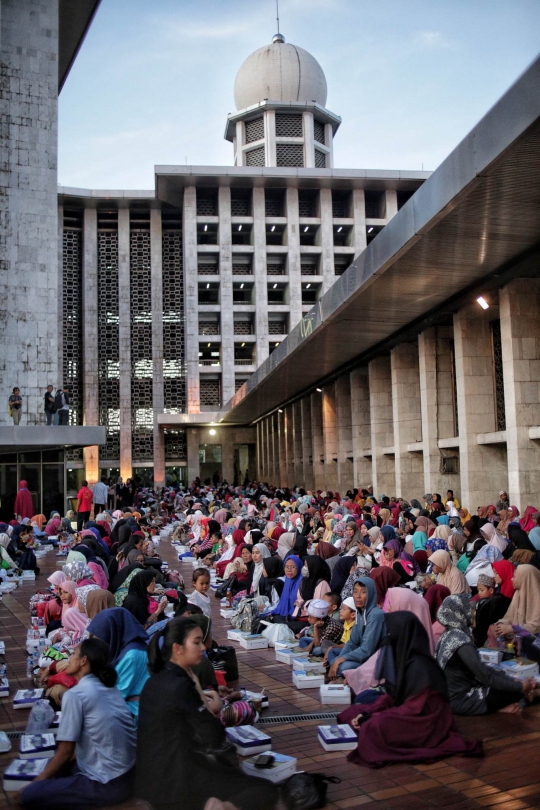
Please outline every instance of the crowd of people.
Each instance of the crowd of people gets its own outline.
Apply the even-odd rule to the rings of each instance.
[[[235,616],[249,616],[253,630],[293,639],[325,665],[326,681],[348,684],[354,701],[339,717],[358,731],[358,745],[348,759],[372,767],[403,761],[424,761],[454,755],[481,755],[482,741],[463,739],[452,716],[519,711],[540,696],[534,677],[515,678],[482,662],[480,647],[500,651],[501,657],[540,660],[540,512],[528,505],[522,516],[503,491],[495,505],[481,506],[472,514],[449,492],[408,502],[366,489],[339,493],[276,488],[265,484],[203,486],[197,479],[190,488],[169,487],[158,492],[141,491],[137,505],[113,511],[105,508],[78,525],[75,513],[27,518],[0,525],[0,549],[3,569],[16,568],[33,543],[53,541],[66,556],[64,566],[49,577],[50,593],[36,599],[36,609],[46,625],[47,643],[33,673],[51,703],[62,711],[57,752],[40,776],[21,793],[24,808],[79,808],[119,802],[135,794],[158,810],[176,805],[181,791],[185,809],[202,810],[210,798],[242,808],[276,808],[279,792],[269,782],[244,775],[224,732],[227,726],[255,723],[261,706],[230,686],[216,661],[211,616],[220,607],[209,585],[217,583],[216,594],[235,606]],[[159,539],[164,527],[197,558],[190,586],[160,559]]]

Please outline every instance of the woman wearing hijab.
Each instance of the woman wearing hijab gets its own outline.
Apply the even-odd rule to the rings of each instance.
[[[509,541],[507,546],[503,552],[503,557],[506,559],[512,559],[515,552],[519,550],[531,552],[530,556],[534,555],[536,551],[527,534],[517,523],[511,523],[508,527],[508,535]]]
[[[114,608],[115,606],[114,597],[110,591],[98,588],[87,591],[85,602],[85,612],[89,621],[93,620],[97,614],[109,608]]]
[[[300,558],[293,555],[289,555],[284,562],[284,566],[285,581],[279,601],[275,608],[268,615],[274,623],[288,623],[292,618],[296,605],[296,601],[302,577],[302,562]]]
[[[298,599],[305,603],[313,599],[321,600],[331,590],[330,586],[331,574],[330,570],[326,562],[319,557],[314,555],[309,555],[306,559],[302,568],[302,579],[299,590]]]
[[[219,578],[223,577],[228,564],[239,557],[241,554],[242,549],[246,532],[242,529],[238,528],[233,531],[232,536],[232,541],[234,545],[232,549],[232,554],[225,559],[225,554],[216,564],[216,573]]]
[[[261,542],[253,546],[252,557],[253,565],[249,573],[248,580],[246,588],[248,595],[255,596],[261,595],[260,591],[261,579],[263,579],[263,575],[264,561],[271,556],[269,551],[265,544]]]
[[[155,571],[149,570],[145,570],[137,572],[129,584],[128,593],[123,603],[123,607],[130,612],[145,629],[157,621],[163,618],[162,614],[167,604],[167,600],[165,596],[159,603],[152,598],[155,588]]]
[[[535,507],[530,505],[526,507],[524,514],[522,518],[519,522],[520,527],[527,533],[535,527],[536,523],[534,515],[538,513],[538,509]]]
[[[430,534],[437,528],[437,524],[428,517],[426,516],[420,516],[415,519],[415,525],[416,529],[422,532],[429,538]]]
[[[507,544],[506,540],[497,530],[492,523],[488,523],[480,528],[480,532],[490,546],[492,546],[502,553],[505,551]]]
[[[263,564],[262,578],[259,582],[259,593],[269,599],[270,605],[265,608],[264,612],[269,613],[277,606],[283,590],[284,584],[284,579],[283,562],[279,556],[271,556],[264,559]]]
[[[367,661],[378,649],[384,633],[384,615],[382,611],[377,605],[377,592],[374,582],[369,578],[361,577],[354,583],[353,596],[357,612],[355,624],[351,632],[350,639],[343,648],[332,648],[328,653],[327,659],[329,666],[328,676],[330,680],[341,677],[346,670],[354,669]]]
[[[92,571],[94,579],[100,588],[108,589],[108,578],[105,572],[105,566],[101,564],[100,560],[96,555],[94,551],[82,543],[75,546],[77,553],[82,554],[89,569]]]
[[[330,591],[332,592],[341,594],[346,583],[354,568],[356,571],[357,562],[357,558],[353,556],[347,557],[340,557],[335,565],[334,565],[330,582]]]
[[[295,544],[296,538],[295,533],[291,532],[284,532],[279,535],[277,551],[282,560],[285,560],[286,556],[291,553]]]
[[[18,492],[14,504],[14,515],[20,523],[25,518],[30,519],[35,513],[33,505],[32,495],[28,489],[27,480],[20,480]]]
[[[494,625],[493,630],[496,636],[511,636],[513,632],[512,625],[518,625],[531,634],[540,634],[540,571],[533,566],[525,564],[518,566],[515,570],[513,578],[514,594],[507,612],[498,624]]]
[[[481,741],[465,741],[455,726],[447,696],[445,678],[439,667],[430,654],[429,638],[423,626],[416,616],[406,610],[385,615],[385,642],[379,658],[378,677],[384,678],[386,694],[376,699],[374,703],[353,705],[338,716],[338,723],[348,723],[358,730],[358,747],[348,755],[348,760],[369,767],[377,767],[396,762],[426,762],[455,755],[482,755]]]
[[[8,548],[11,542],[10,537],[5,532],[0,535],[0,548],[1,566],[3,570],[17,570],[18,566],[16,562],[11,558],[8,552]]]
[[[470,594],[470,588],[465,577],[452,562],[449,553],[446,551],[440,550],[433,553],[430,559],[432,567],[433,573],[437,575],[437,584],[444,585],[449,588],[451,594]]]
[[[400,582],[400,577],[398,573],[391,568],[387,567],[380,567],[371,571],[369,576],[375,584],[377,593],[377,605],[382,608],[389,588],[396,588]]]
[[[503,560],[501,552],[493,546],[489,545],[484,545],[472,560],[465,571],[465,577],[471,588],[476,587],[478,583],[478,579],[480,575],[485,575],[489,577],[493,577],[493,563]]]
[[[461,715],[483,715],[518,704],[522,697],[533,693],[535,685],[534,678],[531,685],[527,679],[522,683],[488,666],[481,661],[478,651],[472,641],[471,625],[472,621],[470,609],[466,599],[459,595],[451,595],[444,601],[437,614],[437,619],[446,628],[436,647],[436,659],[445,673],[452,712]]]
[[[131,613],[123,608],[113,608],[104,609],[96,615],[88,626],[89,634],[99,638],[109,646],[109,662],[115,669],[118,675],[117,687],[120,691],[136,723],[139,712],[139,697],[146,682],[149,677],[147,648],[148,636],[144,629]]]
[[[446,586],[434,584],[425,592],[423,597],[427,604],[430,612],[430,617],[432,624],[432,632],[435,645],[437,644],[445,629],[437,619],[437,611],[447,597],[451,595],[449,590]]]

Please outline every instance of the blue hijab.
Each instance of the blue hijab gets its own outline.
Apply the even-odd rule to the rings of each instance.
[[[389,542],[390,540],[397,539],[397,536],[394,527],[388,525],[384,525],[381,529],[381,534],[383,535],[385,542]]]
[[[97,614],[88,626],[87,631],[108,644],[110,652],[110,663],[115,667],[129,650],[147,650],[148,635],[137,619],[127,609],[120,607],[106,609]]]
[[[301,571],[302,567],[302,560],[297,555],[288,555],[283,562],[285,566],[287,561],[293,561],[297,569],[297,575],[293,578],[285,577],[284,585],[280,599],[277,605],[271,613],[286,617],[292,615],[295,608],[295,602],[302,577]]]
[[[437,523],[440,525],[449,525],[449,516],[445,514],[436,518]]]
[[[540,527],[533,527],[529,533],[529,539],[532,544],[536,549],[538,551],[540,551]]]

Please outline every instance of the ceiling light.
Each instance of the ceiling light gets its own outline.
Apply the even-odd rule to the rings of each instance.
[[[216,430],[214,429],[210,429],[209,432],[210,435],[212,436],[216,435]]]
[[[244,287],[244,283],[241,283],[240,288],[241,289],[245,288]]]
[[[311,283],[309,283],[307,284],[305,289],[309,289],[311,285]]]
[[[206,289],[209,289],[210,287],[210,283],[207,283],[206,285]]]
[[[206,225],[204,225],[204,231],[206,232],[208,230],[208,226]]]
[[[245,345],[245,342],[241,344],[241,347],[245,347],[246,343]]]
[[[239,225],[238,227],[238,231],[241,231],[242,229],[242,225]]]
[[[275,345],[275,347],[279,346],[279,342],[277,342],[273,345]]]
[[[305,226],[304,229],[304,233],[308,232],[309,228],[309,226]]]
[[[320,388],[316,388],[316,391],[320,393],[322,393],[322,389]]]
[[[283,410],[282,409],[278,409],[278,413],[283,413]]]
[[[271,232],[274,232],[276,227],[275,225],[272,225],[271,230]]]
[[[273,289],[276,289],[277,287],[277,283],[273,284]]]
[[[341,226],[337,229],[337,233],[340,233],[342,230],[342,226]]]
[[[209,343],[208,342],[207,347],[211,347],[211,343]]]
[[[373,227],[372,225],[369,229],[368,227],[368,234],[372,232],[373,231]]]
[[[481,307],[482,309],[487,310],[489,307],[489,305],[483,296],[481,296],[477,298],[477,302]]]

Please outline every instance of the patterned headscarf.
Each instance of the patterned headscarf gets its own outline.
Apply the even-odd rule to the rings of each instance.
[[[431,550],[433,554],[433,552],[440,550],[448,551],[448,547],[447,543],[445,539],[436,537],[432,537],[425,542],[425,548]]]
[[[73,561],[63,566],[62,570],[68,580],[76,582],[87,579],[92,580],[94,576],[92,571],[83,561]]]
[[[88,595],[90,591],[96,590],[100,590],[99,585],[87,585],[76,589],[76,593],[77,599],[79,603],[83,608],[83,609],[86,614],[86,604]]]
[[[455,652],[463,645],[472,643],[472,619],[468,595],[454,594],[446,598],[437,612],[437,620],[445,627],[445,631],[440,638],[436,648],[435,656],[440,666],[444,669]]]

